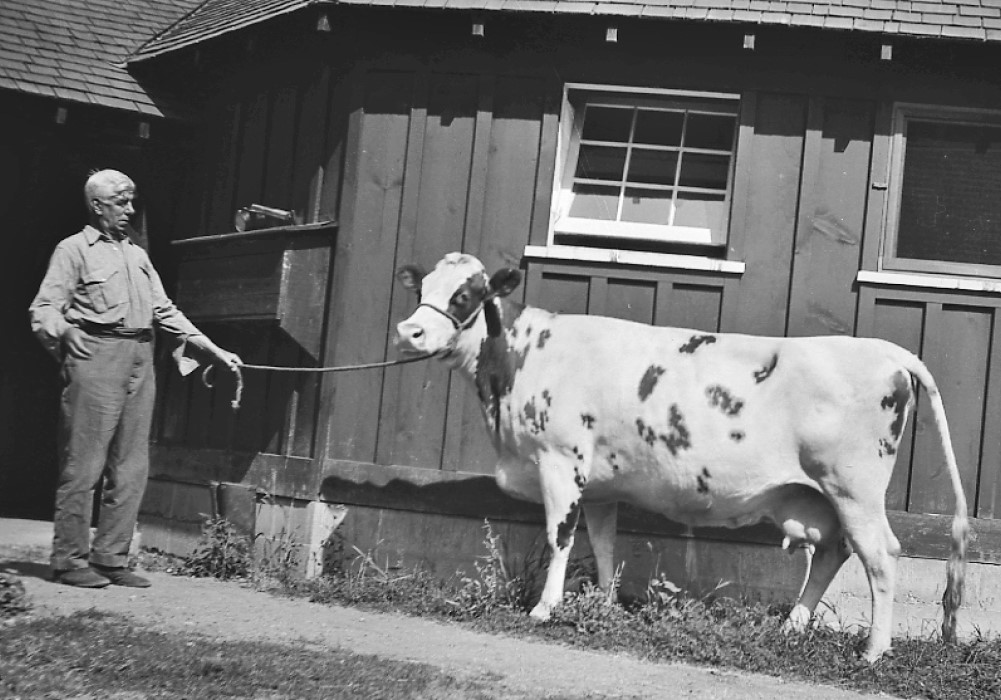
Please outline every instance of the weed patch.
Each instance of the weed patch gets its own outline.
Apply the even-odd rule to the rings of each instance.
[[[205,519],[201,537],[193,552],[184,559],[179,569],[179,573],[195,577],[212,577],[224,580],[249,577],[253,569],[249,538],[239,533],[232,524],[223,518],[214,517]]]
[[[23,584],[17,577],[10,574],[0,573],[0,620],[12,617],[28,611],[30,607]]]

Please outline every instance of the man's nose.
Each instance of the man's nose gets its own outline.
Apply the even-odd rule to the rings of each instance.
[[[129,216],[135,215],[135,211],[132,201],[128,201],[124,209],[125,213]]]

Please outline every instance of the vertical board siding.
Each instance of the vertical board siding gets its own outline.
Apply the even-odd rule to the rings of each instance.
[[[334,263],[333,314],[328,332],[330,344],[326,358],[327,364],[338,365],[372,361],[384,356],[391,317],[390,304],[401,211],[414,91],[414,75],[408,72],[371,72],[355,79],[360,95],[354,97],[348,147],[353,158],[345,175],[346,202]],[[321,411],[327,427],[323,455],[335,458],[375,462],[383,371],[339,373],[325,378]]]
[[[546,84],[541,80],[521,77],[484,75],[480,77],[480,94],[474,142],[470,200],[467,212],[465,249],[477,255],[490,273],[502,267],[519,265],[530,227],[542,129]],[[482,413],[474,392],[467,382],[454,375],[450,384],[443,462],[443,469],[492,474],[497,456],[483,425]],[[512,298],[522,298],[524,286]]]
[[[810,103],[803,168],[802,198],[795,243],[787,335],[793,336],[826,335],[853,335],[855,328],[856,301],[853,282],[859,268],[873,128],[873,107],[867,103],[815,99]]]
[[[984,420],[984,397],[988,364],[988,353],[991,349],[993,310],[949,305],[929,304],[924,353],[925,362],[935,377],[941,392],[952,433],[952,441],[968,502],[975,503],[978,468],[980,461],[981,432]],[[917,417],[918,433],[915,446],[909,511],[925,513],[951,513],[955,508],[948,472],[944,469],[937,435],[932,418],[926,410],[919,409]]]
[[[775,336],[782,336],[785,331],[792,249],[799,194],[798,189],[803,152],[806,111],[806,101],[803,97],[762,93],[742,109],[733,210],[730,222],[731,257],[745,261],[746,269],[739,281],[739,293],[728,296],[727,331]]]
[[[479,80],[477,76],[441,73],[430,76],[427,117],[424,124],[423,147],[414,168],[408,168],[405,189],[417,189],[418,197],[405,199],[405,205],[416,205],[416,212],[401,211],[401,217],[415,217],[415,227],[412,238],[399,237],[398,248],[435,262],[448,252],[463,250],[467,208],[469,200],[473,145],[478,109]],[[387,372],[380,418],[378,463],[440,466],[442,459],[449,381],[447,373],[439,363],[427,362],[413,364]],[[407,310],[394,316],[394,322],[409,312],[413,302],[407,300]]]

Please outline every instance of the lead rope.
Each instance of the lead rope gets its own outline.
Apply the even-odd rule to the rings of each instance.
[[[232,367],[232,370],[236,376],[236,385],[234,398],[231,402],[231,407],[235,412],[240,406],[244,383],[242,371],[246,369],[285,372],[342,372],[387,367],[406,364],[431,359],[435,354],[427,354],[398,360],[362,364],[326,367],[296,367],[250,364],[244,364]],[[214,388],[210,378],[211,371],[215,368],[215,364],[209,364],[202,373],[202,383],[209,388]]]

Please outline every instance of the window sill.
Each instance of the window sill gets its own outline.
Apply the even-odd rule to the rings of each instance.
[[[551,245],[546,246],[526,245],[523,256],[529,259],[557,260],[581,262],[607,263],[657,268],[704,271],[738,275],[744,273],[746,265],[741,261],[722,260],[710,257],[613,249],[590,248],[579,246]]]
[[[858,272],[857,281],[863,283],[890,286],[902,286],[906,287],[996,294],[1001,295],[1001,280],[974,279],[950,276],[882,271],[869,271],[863,270]]]

